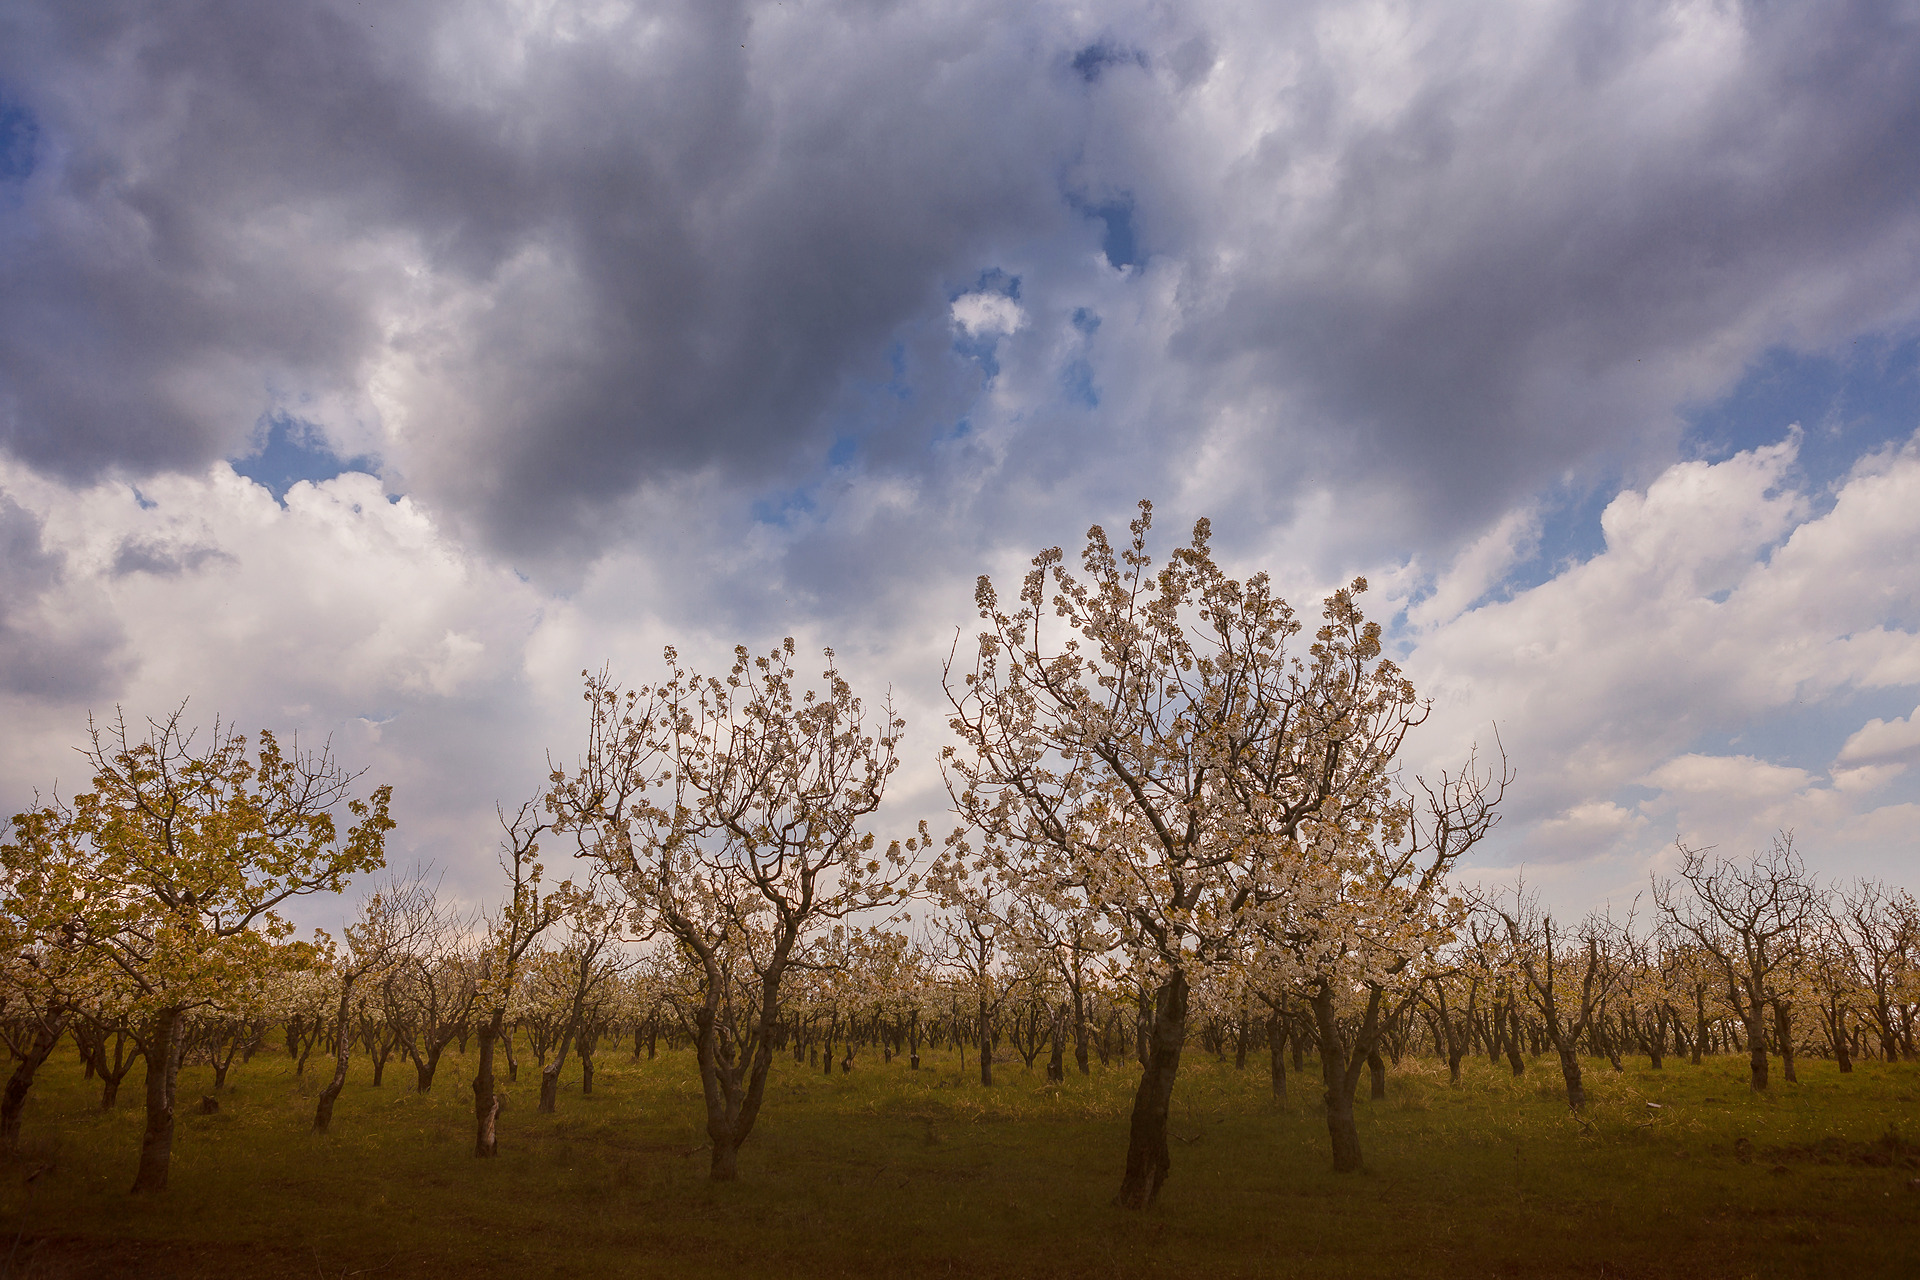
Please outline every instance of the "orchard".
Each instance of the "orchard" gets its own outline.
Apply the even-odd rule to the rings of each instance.
[[[0,1029],[13,1064],[0,1107],[4,1207],[15,1257],[49,1274],[505,1273],[509,1268],[918,1274],[956,1267],[1003,1274],[1900,1274],[1920,1252],[1920,904],[1902,887],[1823,880],[1785,832],[1770,849],[1730,855],[1687,847],[1632,911],[1565,917],[1524,885],[1472,885],[1461,867],[1521,780],[1494,743],[1434,777],[1407,777],[1398,758],[1427,713],[1350,584],[1302,618],[1259,576],[1231,579],[1214,560],[1205,521],[1163,562],[1151,556],[1147,505],[1119,546],[1094,528],[1077,567],[1044,551],[1009,599],[982,577],[976,631],[947,662],[948,727],[936,747],[952,801],[951,830],[880,826],[908,728],[888,703],[858,695],[827,652],[814,679],[792,641],[701,675],[672,652],[639,682],[585,671],[579,741],[552,745],[550,775],[501,811],[498,891],[485,903],[449,901],[429,875],[384,875],[391,792],[290,735],[114,717],[84,737],[90,788],[15,815],[0,853]],[[340,936],[297,937],[283,908],[352,881],[377,886],[347,906]]]

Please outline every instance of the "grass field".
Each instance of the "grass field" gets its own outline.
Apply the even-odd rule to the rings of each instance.
[[[478,1275],[869,1276],[1507,1276],[1844,1277],[1920,1275],[1920,1064],[1863,1064],[1849,1077],[1822,1060],[1801,1063],[1802,1082],[1750,1097],[1742,1058],[1590,1072],[1594,1103],[1585,1123],[1568,1116],[1550,1058],[1518,1080],[1479,1061],[1456,1089],[1435,1062],[1410,1059],[1391,1075],[1388,1100],[1360,1105],[1366,1172],[1331,1174],[1324,1125],[1301,1076],[1290,1108],[1269,1100],[1264,1073],[1190,1053],[1174,1098],[1174,1171],[1157,1208],[1141,1216],[1112,1209],[1136,1070],[1116,1068],[1054,1087],[1010,1064],[987,1091],[942,1053],[916,1073],[866,1054],[850,1075],[826,1077],[780,1061],[736,1185],[707,1183],[696,1073],[685,1051],[638,1063],[604,1055],[592,1097],[563,1089],[557,1116],[537,1115],[531,1069],[511,1091],[498,1161],[472,1159],[467,1062],[449,1053],[431,1094],[415,1094],[405,1063],[374,1090],[362,1064],[341,1099],[330,1137],[308,1133],[319,1070],[297,1081],[285,1055],[267,1053],[236,1069],[216,1116],[196,1111],[212,1073],[186,1068],[171,1188],[158,1199],[128,1197],[141,1121],[137,1068],[115,1113],[99,1113],[96,1090],[64,1047],[35,1084],[19,1155],[0,1167],[1,1276],[405,1276]]]

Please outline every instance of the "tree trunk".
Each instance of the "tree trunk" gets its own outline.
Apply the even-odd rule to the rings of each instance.
[[[1507,1012],[1510,1031],[1506,1039],[1506,1049],[1512,1075],[1517,1079],[1524,1074],[1525,1063],[1521,1048],[1523,1031],[1518,1008],[1518,1001],[1516,997],[1510,1001]]]
[[[348,1071],[352,1039],[347,1033],[353,976],[343,978],[343,988],[337,1013],[335,1042],[335,1068],[332,1079],[319,1095],[313,1129],[320,1133],[328,1133],[335,1103],[344,1085]]]
[[[1360,1073],[1369,1058],[1376,1057],[1374,1049],[1379,1035],[1379,1009],[1383,994],[1379,987],[1371,990],[1367,1012],[1351,1043],[1342,1033],[1334,1006],[1334,994],[1323,986],[1310,999],[1319,1046],[1328,1128],[1335,1172],[1357,1172],[1363,1167],[1355,1116],[1355,1097]]]
[[[493,1066],[495,1043],[504,1019],[504,1010],[497,1010],[493,1016],[478,1029],[478,1065],[472,1087],[474,1096],[476,1125],[476,1143],[474,1153],[478,1159],[497,1156],[497,1117],[503,1100],[496,1091]]]
[[[1189,986],[1185,973],[1176,969],[1154,996],[1148,1060],[1139,1085],[1132,1114],[1126,1165],[1116,1201],[1123,1208],[1143,1210],[1153,1205],[1171,1169],[1167,1130],[1170,1101],[1186,1033]]]
[[[1075,1054],[1076,1064],[1080,1074],[1086,1076],[1090,1074],[1089,1055],[1089,1040],[1090,1032],[1086,1013],[1084,991],[1077,985],[1073,993],[1074,998],[1075,1036]]]
[[[1149,1064],[1151,1053],[1154,995],[1144,984],[1139,989],[1136,1009],[1134,1045],[1135,1053],[1143,1068]]]
[[[171,1006],[156,1014],[150,1026],[146,1046],[146,1118],[136,1178],[131,1189],[134,1194],[164,1191],[167,1185],[174,1126],[174,1111],[179,1063],[185,1020],[183,1010]]]
[[[570,1024],[557,1047],[553,1060],[542,1067],[538,1108],[541,1113],[552,1114],[556,1111],[559,1076],[573,1043],[574,1033]]]
[[[1323,1045],[1321,1052],[1323,1083],[1325,1087],[1326,1118],[1335,1172],[1356,1172],[1363,1166],[1355,1114],[1354,1090],[1347,1086],[1336,1054],[1329,1053]]]
[[[1283,1016],[1276,1012],[1268,1020],[1267,1026],[1270,1055],[1270,1075],[1272,1092],[1275,1099],[1284,1104],[1287,1098],[1286,1039]]]
[[[1581,1068],[1577,1046],[1569,1044],[1559,1048],[1558,1053],[1566,1088],[1569,1107],[1575,1113],[1583,1113],[1586,1103]]]
[[[991,1032],[988,1001],[983,993],[978,1000],[977,1024],[979,1040],[979,1061],[981,1084],[987,1087],[992,1086],[992,1057]]]
[[[444,1040],[429,1046],[429,1051],[425,1057],[413,1055],[417,1078],[416,1091],[420,1093],[430,1092],[437,1070],[438,1062],[448,1041]]]
[[[1747,1021],[1746,1028],[1750,1054],[1750,1091],[1765,1092],[1769,1084],[1768,1074],[1769,1070],[1763,1011],[1757,1008]]]
[[[1370,1076],[1370,1100],[1383,1100],[1387,1096],[1385,1066],[1377,1049],[1368,1052],[1366,1061]]]
[[[63,1015],[40,1025],[32,1042],[11,1075],[0,1098],[0,1152],[11,1152],[17,1149],[24,1107],[36,1073],[57,1044],[69,1018]]]
[[[1783,1078],[1790,1083],[1796,1083],[1795,1056],[1790,1003],[1782,1001],[1774,1001],[1775,1030],[1783,1063]]]

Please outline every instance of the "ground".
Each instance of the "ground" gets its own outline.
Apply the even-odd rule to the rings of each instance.
[[[1584,1121],[1568,1115],[1553,1061],[1538,1059],[1520,1081],[1481,1060],[1452,1088],[1440,1063],[1410,1057],[1392,1071],[1387,1100],[1360,1104],[1365,1172],[1334,1175],[1309,1067],[1286,1106],[1271,1099],[1265,1071],[1190,1051],[1174,1096],[1172,1176],[1156,1208],[1141,1215],[1113,1208],[1136,1069],[1119,1064],[1054,1087],[1010,1062],[989,1091],[947,1051],[932,1053],[918,1073],[866,1050],[848,1075],[777,1062],[761,1124],[741,1153],[739,1183],[709,1184],[697,1076],[685,1050],[648,1060],[603,1052],[593,1096],[564,1088],[556,1116],[539,1116],[531,1068],[511,1088],[497,1161],[471,1157],[470,1060],[449,1052],[431,1093],[416,1093],[410,1066],[390,1066],[382,1089],[358,1062],[327,1137],[308,1132],[322,1066],[297,1079],[285,1054],[265,1051],[235,1071],[214,1115],[198,1111],[211,1071],[185,1068],[171,1188],[158,1198],[129,1197],[141,1122],[138,1067],[109,1114],[65,1047],[35,1084],[19,1154],[0,1164],[0,1277],[511,1276],[664,1275],[1227,1277],[1872,1277],[1920,1273],[1920,1064],[1863,1064],[1849,1077],[1824,1060],[1801,1063],[1800,1082],[1750,1096],[1743,1057],[1590,1068],[1591,1109]]]

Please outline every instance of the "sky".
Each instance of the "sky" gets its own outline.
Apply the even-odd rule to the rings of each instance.
[[[0,804],[81,787],[88,714],[187,715],[298,734],[396,789],[393,863],[431,862],[451,894],[482,902],[497,884],[495,804],[517,805],[582,744],[581,671],[649,682],[667,643],[712,670],[738,645],[828,647],[871,703],[890,693],[909,726],[881,835],[944,817],[942,660],[975,629],[972,586],[1153,502],[1162,553],[1205,515],[1233,572],[1268,571],[1303,613],[1352,576],[1432,711],[1404,756],[1409,774],[1452,766],[1498,737],[1517,774],[1499,827],[1462,872],[1487,885],[1522,875],[1562,912],[1631,904],[1684,840],[1741,855],[1786,829],[1821,876],[1920,883],[1920,4],[1522,0],[1270,4],[1219,0],[659,0],[23,0],[0,11]]]

